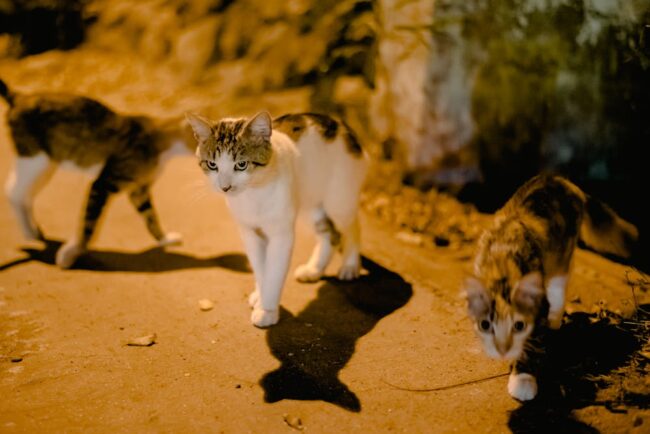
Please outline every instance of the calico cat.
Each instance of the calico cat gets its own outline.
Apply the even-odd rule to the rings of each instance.
[[[636,227],[617,216],[611,208],[586,194],[568,180],[558,176],[538,175],[524,184],[495,216],[493,223],[481,237],[474,265],[474,276],[468,278],[465,284],[469,314],[488,355],[495,358],[513,361],[508,387],[509,394],[520,401],[533,399],[537,393],[537,384],[534,369],[528,360],[537,333],[546,328],[556,329],[561,326],[564,311],[565,293],[573,254],[578,238],[599,252],[628,257],[638,236]]]
[[[312,282],[321,278],[332,256],[333,248],[340,245],[343,259],[338,275],[340,279],[349,280],[358,277],[360,273],[358,202],[367,167],[367,161],[355,135],[348,126],[327,116],[315,114],[290,114],[272,120],[268,113],[262,112],[249,119],[224,119],[216,122],[188,113],[187,118],[195,133],[199,163],[214,188],[225,195],[229,208],[239,224],[246,252],[254,272],[256,286],[248,301],[253,309],[251,320],[256,327],[267,327],[277,323],[279,318],[279,303],[291,256],[294,240],[294,223],[299,210],[305,210],[310,214],[318,240],[310,259],[295,270],[295,276],[299,281]]]
[[[96,224],[109,197],[120,191],[127,191],[131,202],[144,219],[148,230],[161,246],[181,243],[180,235],[173,233],[163,233],[151,203],[150,186],[162,165],[172,154],[193,153],[194,141],[182,118],[160,121],[140,116],[127,116],[118,114],[98,101],[80,96],[64,94],[21,94],[11,91],[0,79],[0,95],[8,102],[7,121],[18,157],[6,183],[6,193],[13,207],[25,237],[29,239],[44,239],[43,235],[34,219],[32,211],[33,196],[48,179],[58,165],[82,169],[94,178],[88,197],[84,217],[76,235],[61,246],[56,255],[56,264],[62,268],[69,268],[84,251],[95,230]]]

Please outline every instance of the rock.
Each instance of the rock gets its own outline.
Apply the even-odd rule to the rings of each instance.
[[[284,422],[290,427],[295,429],[298,430],[302,430],[305,428],[304,427],[300,418],[298,417],[287,414],[284,414],[283,417]]]
[[[214,308],[214,304],[211,300],[207,299],[200,299],[198,303],[201,310],[204,311],[208,311],[213,309]]]
[[[12,363],[18,363],[22,361],[24,359],[21,357],[12,357],[11,360]]]
[[[156,335],[155,333],[153,334],[147,335],[130,339],[127,344],[129,346],[145,346],[147,347],[152,345],[155,344],[156,340]]]
[[[401,241],[408,244],[420,246],[423,244],[423,239],[421,235],[405,231],[401,231],[396,234],[396,238]]]
[[[643,423],[643,419],[642,417],[637,415],[634,419],[633,424],[634,427],[637,427],[642,425]]]

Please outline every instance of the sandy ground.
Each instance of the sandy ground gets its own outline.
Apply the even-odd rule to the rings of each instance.
[[[154,188],[154,201],[165,229],[181,231],[185,240],[183,246],[165,251],[155,249],[139,217],[122,195],[111,202],[92,250],[73,270],[61,271],[51,264],[57,243],[72,234],[90,181],[79,174],[59,171],[37,198],[34,214],[52,243],[45,247],[24,244],[6,199],[0,200],[0,432],[291,432],[299,428],[309,432],[523,432],[549,429],[576,432],[647,432],[650,421],[647,394],[630,400],[624,389],[617,389],[616,398],[601,398],[601,384],[589,378],[626,365],[644,344],[630,332],[574,313],[561,339],[570,339],[573,358],[595,360],[593,370],[576,372],[560,368],[548,396],[523,407],[506,394],[506,364],[485,358],[471,329],[458,288],[469,263],[470,251],[420,248],[397,241],[393,231],[367,215],[363,219],[363,249],[369,274],[353,284],[342,284],[332,278],[310,285],[287,281],[282,301],[282,323],[265,331],[251,326],[246,298],[254,285],[235,225],[220,197],[207,192],[194,159],[187,157],[171,161]],[[630,315],[635,307],[631,289],[625,279],[627,268],[587,251],[578,251],[570,292],[571,311],[587,310],[604,298],[608,310]],[[292,269],[309,256],[312,238],[306,225],[300,224]],[[3,124],[0,130],[0,179],[5,179],[14,156]],[[125,346],[130,338],[156,333],[156,344],[149,347]],[[214,310],[202,312],[197,301],[206,298],[215,302]],[[647,296],[639,292],[637,303],[647,302]]]

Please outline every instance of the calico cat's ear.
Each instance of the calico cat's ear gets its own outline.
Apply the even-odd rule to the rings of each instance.
[[[198,115],[191,113],[186,113],[185,118],[192,128],[196,139],[201,143],[208,139],[212,134],[212,128],[211,124],[209,120]]]
[[[264,111],[255,115],[247,124],[245,128],[246,133],[250,135],[262,138],[267,141],[270,140],[272,129],[272,122],[271,117],[268,112]]]
[[[477,278],[473,276],[468,276],[464,282],[464,290],[468,305],[468,310],[471,316],[478,318],[483,317],[489,313],[490,309],[490,298],[486,289],[482,282]]]
[[[516,286],[513,299],[515,304],[520,310],[529,312],[534,311],[538,308],[544,296],[542,273],[536,272],[532,272],[523,276]]]

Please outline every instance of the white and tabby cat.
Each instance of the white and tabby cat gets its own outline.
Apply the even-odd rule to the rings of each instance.
[[[520,401],[533,399],[537,395],[538,353],[544,353],[544,348],[539,348],[540,336],[546,329],[560,329],[564,313],[566,292],[574,250],[579,238],[598,251],[625,257],[629,256],[638,238],[637,228],[617,215],[609,206],[586,194],[568,180],[559,176],[541,175],[533,178],[523,185],[495,216],[493,224],[482,235],[475,260],[474,276],[468,278],[465,284],[469,314],[488,355],[494,358],[512,361],[512,367],[508,387],[509,394]]]
[[[300,281],[312,282],[318,280],[323,274],[332,256],[333,248],[340,244],[343,258],[338,277],[347,281],[360,275],[358,200],[368,163],[354,134],[348,126],[327,116],[309,113],[285,115],[272,121],[268,113],[262,112],[249,119],[225,119],[215,122],[188,113],[187,118],[194,130],[198,143],[197,154],[201,166],[215,190],[225,194],[230,210],[239,224],[246,251],[255,275],[256,287],[249,299],[252,309],[252,323],[259,327],[271,326],[279,321],[279,303],[291,256],[294,240],[294,225],[299,209],[306,210],[312,218],[318,240],[310,259],[295,271],[295,277]]]
[[[59,249],[56,255],[56,265],[68,269],[83,252],[95,231],[96,224],[109,197],[120,191],[127,191],[131,202],[144,219],[148,230],[161,246],[180,243],[180,234],[162,232],[151,202],[150,186],[163,163],[174,154],[191,154],[195,145],[190,132],[181,118],[165,121],[157,121],[146,117],[120,115],[96,100],[76,95],[46,93],[25,95],[12,92],[0,79],[0,94],[8,103],[7,119],[17,156],[14,167],[6,183],[5,189],[25,237],[29,239],[44,239],[43,235],[33,217],[32,206],[34,196],[58,165],[80,169],[94,177],[88,197],[83,221],[76,234]]]

